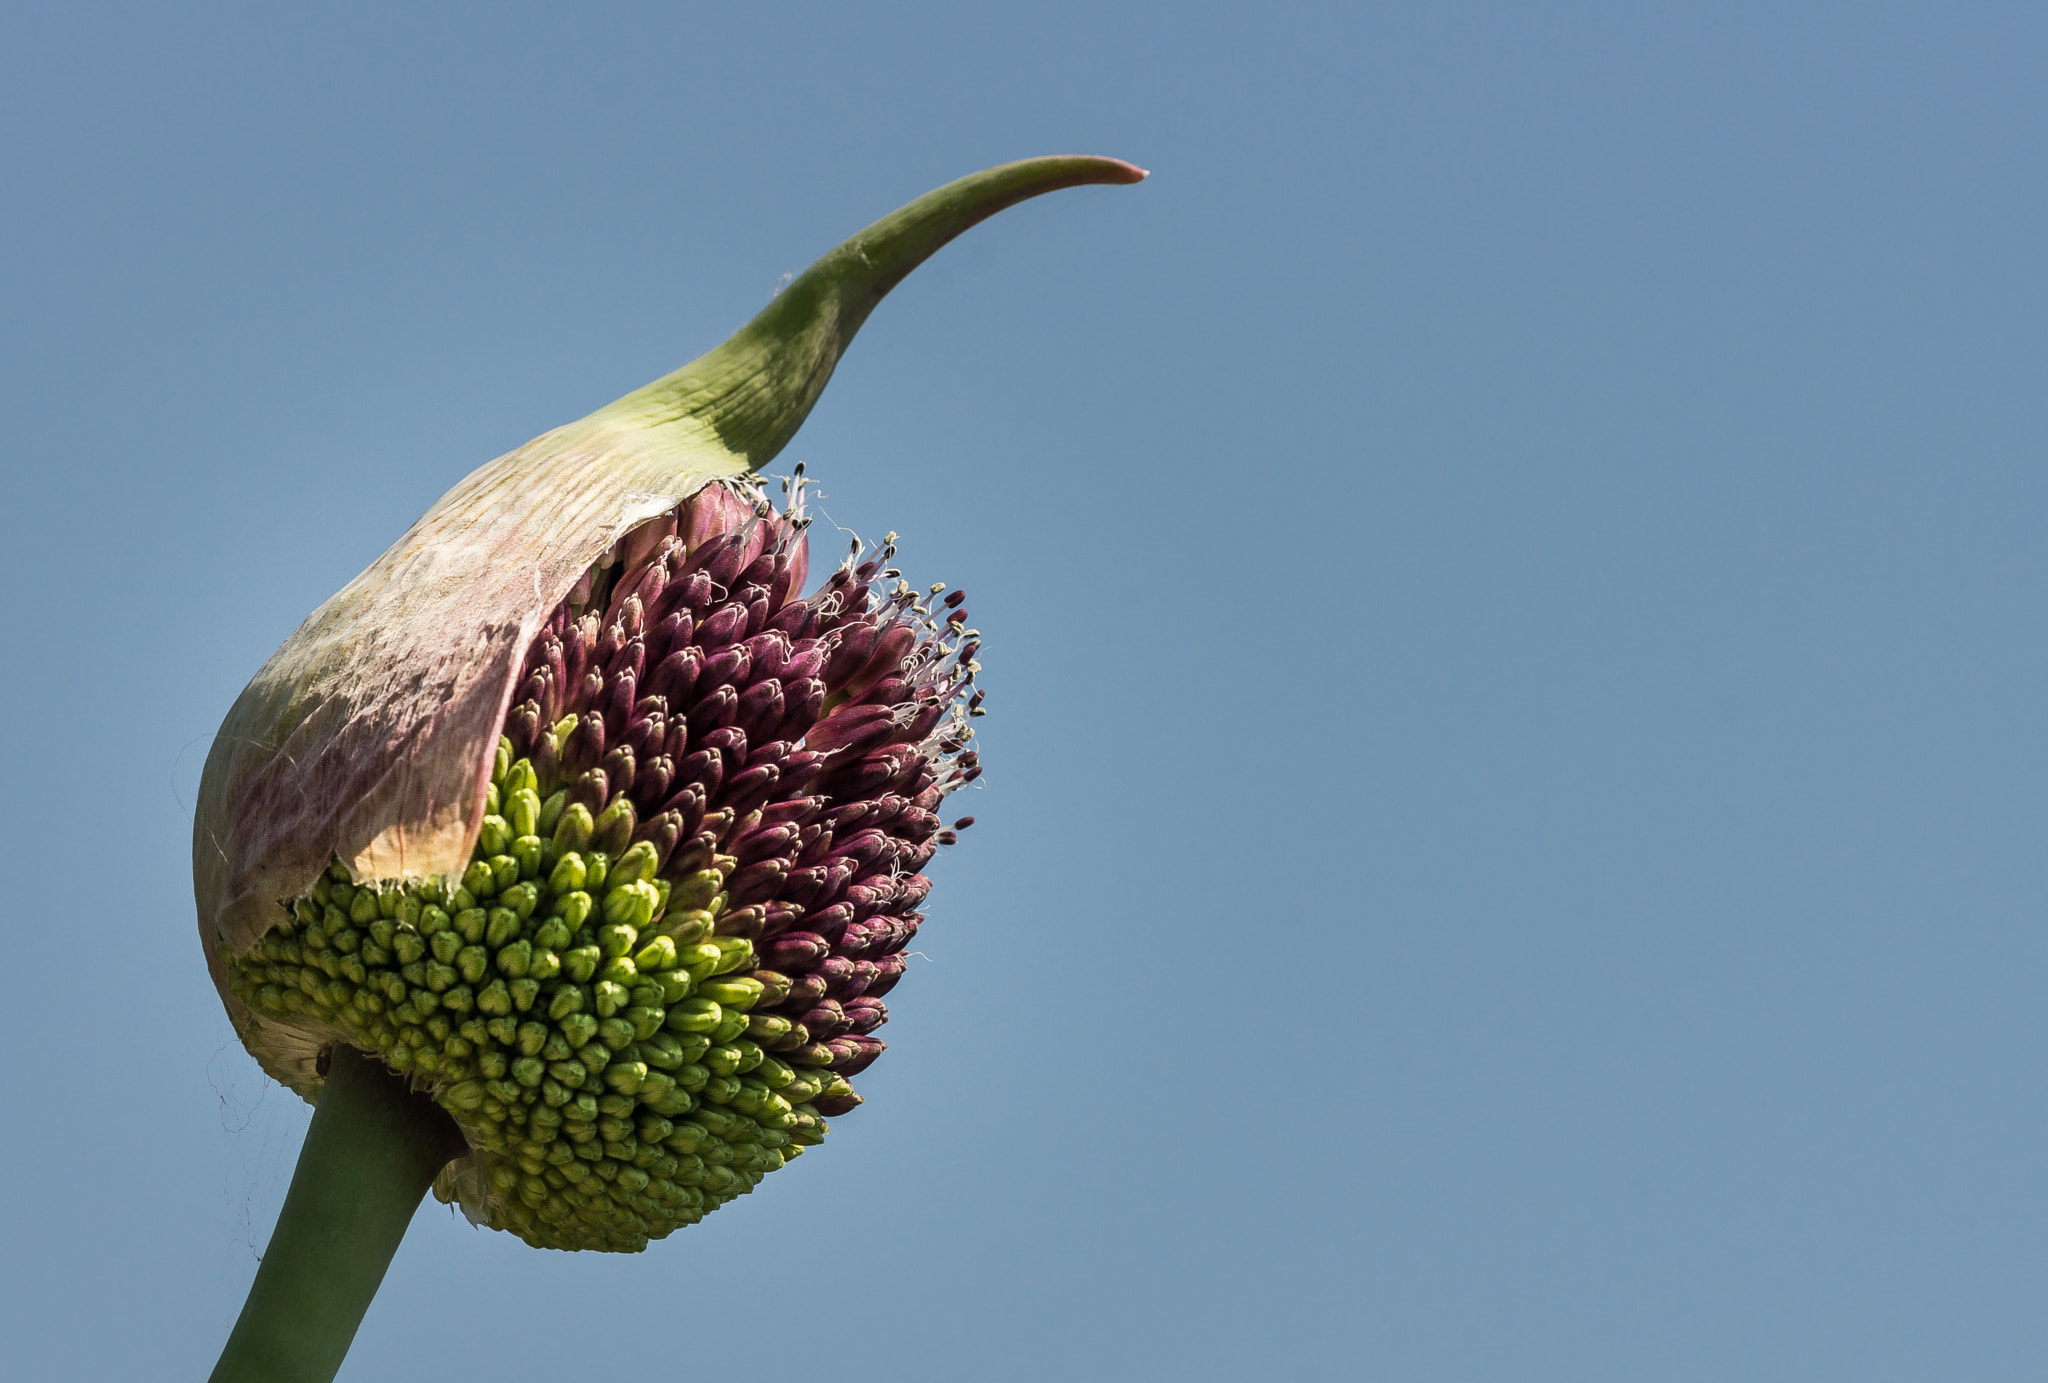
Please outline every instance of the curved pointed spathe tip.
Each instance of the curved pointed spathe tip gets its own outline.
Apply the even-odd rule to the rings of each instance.
[[[592,415],[586,422],[637,433],[648,441],[656,431],[683,431],[693,446],[711,443],[743,468],[759,469],[777,454],[804,421],[845,349],[876,304],[911,271],[960,233],[1009,206],[1050,191],[1089,184],[1128,185],[1144,180],[1149,172],[1125,161],[1099,156],[1051,156],[1011,162],[963,177],[907,204],[842,242],[784,288],[772,303],[722,344],[689,364]]]

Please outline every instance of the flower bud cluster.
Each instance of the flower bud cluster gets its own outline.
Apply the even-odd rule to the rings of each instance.
[[[890,566],[894,542],[855,551],[812,598],[793,599],[808,570],[800,478],[791,510],[776,514],[755,486],[717,485],[629,535],[570,592],[532,643],[499,743],[473,857],[461,878],[356,882],[338,861],[230,971],[234,991],[258,1012],[326,1028],[428,1088],[463,1129],[476,1155],[444,1171],[436,1193],[537,1246],[631,1251],[703,1216],[826,1136],[826,1121],[860,1103],[848,1080],[880,1055],[885,993],[898,981],[930,882],[919,870],[953,836],[936,816],[943,797],[980,774],[970,741],[978,642],[958,596],[915,595]]]

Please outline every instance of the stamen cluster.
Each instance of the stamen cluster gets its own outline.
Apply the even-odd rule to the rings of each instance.
[[[957,593],[912,592],[892,566],[894,541],[854,551],[813,597],[794,599],[809,571],[800,468],[790,509],[775,513],[756,484],[718,484],[627,536],[577,584],[533,640],[502,731],[473,858],[459,880],[355,881],[338,861],[231,972],[235,992],[260,1013],[322,1024],[430,1090],[468,1135],[473,1154],[443,1172],[436,1194],[538,1246],[632,1251],[708,1213],[825,1136],[828,1120],[861,1103],[848,1081],[885,1049],[876,1036],[931,882],[920,870],[953,836],[936,814],[944,796],[980,774],[968,720],[981,713],[975,634]]]

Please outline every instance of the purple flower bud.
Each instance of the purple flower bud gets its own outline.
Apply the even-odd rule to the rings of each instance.
[[[886,739],[895,728],[893,709],[884,706],[850,705],[840,709],[812,728],[805,736],[805,745],[815,752],[839,752],[849,759],[856,758],[868,748]]]
[[[759,937],[765,924],[765,910],[760,904],[742,907],[730,908],[719,917],[716,930],[719,935],[752,938]]]
[[[814,1039],[827,1042],[848,1030],[849,1024],[847,1015],[837,1000],[823,999],[802,1013],[798,1019],[812,1035]],[[841,1060],[850,1058],[855,1049],[850,1049],[843,1057],[838,1049],[834,1047],[835,1065]]]
[[[788,660],[792,646],[787,634],[771,630],[750,637],[743,646],[749,658],[754,678],[779,677]]]
[[[663,696],[671,706],[687,705],[699,680],[705,657],[699,648],[690,644],[667,655],[650,676],[644,689],[647,694]]]
[[[791,852],[801,836],[801,828],[789,823],[762,824],[746,835],[736,840],[730,852],[744,866],[772,856],[783,857]]]
[[[907,969],[908,958],[902,951],[889,954],[875,959],[876,975],[867,988],[867,996],[878,999],[892,989]]]
[[[776,896],[788,871],[788,864],[781,857],[760,861],[737,870],[727,882],[727,890],[734,905],[743,905],[762,902]]]
[[[738,695],[730,685],[721,684],[717,686],[691,706],[687,714],[687,720],[694,729],[708,729],[729,724],[738,705]]]
[[[881,999],[869,994],[845,1001],[843,1008],[851,1031],[859,1035],[866,1035],[885,1023],[888,1016],[886,1007]]]
[[[742,635],[746,627],[749,612],[745,606],[731,603],[719,607],[700,621],[696,636],[697,645],[708,650],[723,648]]]
[[[771,679],[757,682],[741,694],[733,721],[751,732],[766,731],[771,734],[780,728],[786,709],[783,691],[779,683]]]
[[[594,768],[578,776],[568,787],[568,802],[585,806],[594,816],[602,810],[610,796],[609,779],[602,769]]]
[[[772,939],[781,935],[798,924],[802,920],[805,910],[801,905],[789,900],[785,886],[784,896],[763,905],[764,915],[761,932],[763,938]]]
[[[865,1069],[886,1049],[886,1044],[878,1039],[866,1036],[844,1036],[835,1038],[827,1044],[837,1056],[832,1068],[843,1076],[850,1077]]]
[[[688,609],[681,609],[665,615],[647,635],[647,657],[652,665],[657,666],[670,654],[683,647],[690,645],[694,631],[694,617]]]
[[[870,623],[856,623],[843,628],[825,671],[824,678],[830,688],[843,689],[850,677],[866,664],[880,636],[880,628]]]
[[[637,772],[636,756],[629,744],[620,744],[608,751],[599,766],[605,773],[608,795],[614,791],[624,791],[634,782]]]
[[[786,682],[814,679],[820,679],[829,659],[831,650],[823,641],[812,639],[795,646],[778,675]]]
[[[820,716],[826,697],[825,683],[819,678],[806,678],[798,681],[784,683],[785,715],[774,733],[778,739],[794,740],[805,737]]]
[[[797,970],[809,968],[829,954],[830,946],[826,939],[814,932],[787,932],[772,944],[765,954],[769,965],[781,970]]]
[[[678,765],[677,774],[681,781],[698,785],[707,800],[717,794],[723,775],[723,756],[715,750],[699,750],[690,754]]]
[[[601,716],[586,714],[581,716],[562,747],[562,769],[565,774],[578,775],[598,765],[606,751],[606,728]]]
[[[855,912],[853,905],[845,902],[832,901],[827,905],[816,906],[807,914],[806,925],[809,929],[823,933],[829,933],[831,929],[854,920]],[[835,891],[829,879],[826,889],[821,890],[821,899],[833,899]]]
[[[682,837],[683,819],[676,811],[663,811],[642,822],[635,833],[635,839],[647,841],[653,845],[656,853],[656,873],[660,871],[666,864]]]
[[[893,853],[891,843],[886,835],[879,830],[868,828],[842,839],[833,851],[838,858],[854,864],[856,868],[863,871],[883,861]]]

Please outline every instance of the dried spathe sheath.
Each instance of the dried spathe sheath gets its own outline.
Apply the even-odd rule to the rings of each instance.
[[[859,1101],[848,1081],[882,1052],[877,1030],[930,884],[920,869],[950,834],[938,815],[944,795],[980,772],[968,742],[978,641],[955,594],[914,593],[889,566],[894,543],[855,553],[809,598],[801,482],[780,514],[748,478],[790,439],[874,303],[939,245],[1003,206],[1058,187],[1143,177],[1116,160],[1055,157],[1002,166],[942,188],[861,232],[794,281],[758,318],[698,362],[475,471],[286,641],[237,700],[208,756],[194,828],[195,893],[209,965],[237,1031],[268,1072],[313,1099],[337,1047],[355,1048],[407,1077],[453,1117],[470,1148],[435,1184],[477,1218],[545,1246],[635,1249],[748,1189]],[[270,1328],[261,1276],[228,1357]],[[293,1253],[316,1253],[325,1220],[307,1219]],[[334,1326],[352,1333],[366,1294]]]

